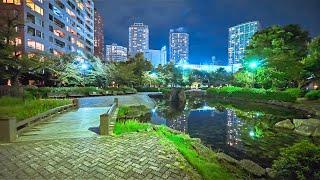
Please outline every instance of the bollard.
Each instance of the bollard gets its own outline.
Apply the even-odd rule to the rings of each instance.
[[[74,98],[72,102],[74,106],[74,107],[79,108],[79,100],[80,99]]]
[[[5,142],[12,142],[16,140],[17,135],[16,122],[16,118],[12,117],[0,117],[0,141]]]
[[[119,102],[118,98],[114,98],[114,102],[116,105],[117,108],[119,104]]]
[[[99,131],[100,135],[109,135],[109,115],[107,114],[104,114],[100,115],[100,124]]]

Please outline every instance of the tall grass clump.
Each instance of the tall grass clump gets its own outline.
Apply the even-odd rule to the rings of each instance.
[[[148,128],[150,128],[150,124],[143,123],[139,123],[138,121],[134,119],[132,119],[128,120],[119,122],[116,122],[114,129],[114,134],[118,135],[126,133],[135,132],[143,131],[147,131]]]
[[[27,99],[23,100],[22,98],[8,97],[1,97],[0,100],[0,116],[15,117],[16,117],[17,121],[19,121],[32,117],[36,115],[47,111],[54,108],[72,103],[71,100],[67,99],[58,99],[60,100],[52,99]]]

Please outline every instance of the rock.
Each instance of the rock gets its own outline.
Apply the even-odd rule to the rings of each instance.
[[[276,174],[276,172],[270,168],[266,168],[266,170],[267,176],[268,176],[273,179],[275,178]]]
[[[320,127],[317,127],[313,133],[312,136],[315,137],[320,137]]]
[[[306,119],[293,119],[293,123],[296,128],[302,125],[303,123]]]
[[[311,118],[309,119],[293,119],[293,124],[294,122],[295,127],[300,127],[298,126],[304,125],[318,127],[320,126],[320,120],[318,119]]]
[[[215,154],[218,156],[216,156],[219,161],[223,161],[233,164],[239,164],[239,161],[224,153],[220,152]]]
[[[286,119],[288,120],[284,120],[279,122],[275,124],[275,127],[280,128],[291,129],[292,131],[295,127],[293,123],[292,123],[290,119]]]
[[[306,125],[301,125],[297,127],[296,127],[294,131],[299,134],[305,136],[310,136],[315,132],[316,128],[317,127]]]
[[[244,159],[240,161],[240,165],[243,169],[252,174],[259,177],[264,176],[266,174],[266,170],[257,164],[252,161]]]
[[[169,101],[174,102],[185,103],[186,101],[186,96],[184,90],[180,88],[175,88],[171,90],[171,92],[170,96]]]

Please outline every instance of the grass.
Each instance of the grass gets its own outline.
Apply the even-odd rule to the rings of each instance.
[[[53,99],[26,99],[24,100],[20,98],[8,97],[1,97],[0,100],[0,116],[15,117],[16,117],[17,121],[19,121],[32,117],[36,115],[47,111],[56,107],[66,105],[71,103],[71,100],[67,99],[61,99],[57,100]]]
[[[216,160],[216,153],[199,143],[195,141],[188,136],[184,134],[176,134],[172,132],[166,127],[161,126],[153,129],[157,129],[152,133],[154,133],[163,140],[170,143],[174,145],[174,146],[184,157],[199,173],[203,178],[207,180],[216,179],[237,179],[234,177],[234,173],[230,173],[225,167]],[[114,133],[118,135],[131,132],[137,132],[146,131],[150,130],[151,126],[150,124],[140,123],[136,120],[130,120],[125,122],[117,122],[115,126]],[[197,149],[194,148],[197,147]]]
[[[145,123],[140,123],[136,120],[132,119],[133,120],[127,120],[123,122],[118,122],[116,123],[114,128],[114,132],[116,135],[120,135],[120,134],[132,132],[145,131],[149,128],[150,128],[150,125]]]

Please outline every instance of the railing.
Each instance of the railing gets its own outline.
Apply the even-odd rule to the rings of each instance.
[[[47,118],[56,114],[59,113],[66,111],[69,109],[74,107],[76,105],[72,104],[68,104],[70,105],[66,105],[62,106],[49,110],[45,112],[32,117],[16,123],[17,134],[19,135],[29,127],[30,127],[46,119]]]
[[[67,110],[78,106],[78,100],[74,98],[73,104],[71,104],[55,108],[45,112],[19,122],[17,122],[15,117],[0,117],[0,142],[12,142],[16,140],[17,136],[27,129],[40,122],[47,119],[47,118],[56,114]]]
[[[102,135],[108,135],[112,133],[114,125],[115,125],[116,118],[117,114],[118,102],[118,98],[116,98],[115,97],[114,102],[110,108],[106,113],[100,115],[100,119],[99,134]]]

